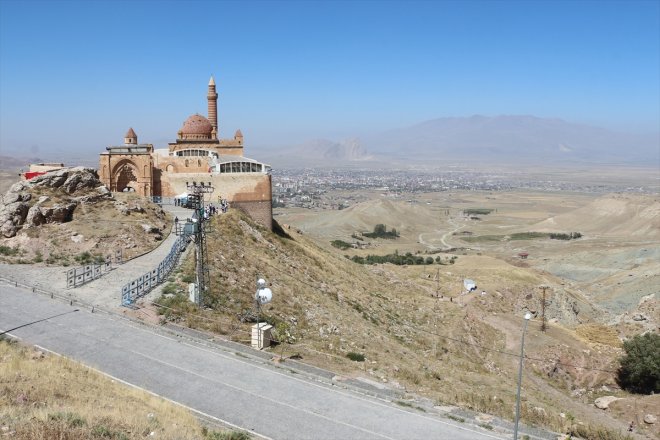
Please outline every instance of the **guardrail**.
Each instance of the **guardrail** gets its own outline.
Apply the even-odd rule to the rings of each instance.
[[[142,297],[148,293],[159,284],[166,280],[170,273],[177,264],[181,252],[185,249],[187,242],[187,237],[181,236],[176,240],[168,254],[155,269],[146,273],[122,287],[121,296],[121,305],[128,307],[132,306],[138,298]]]

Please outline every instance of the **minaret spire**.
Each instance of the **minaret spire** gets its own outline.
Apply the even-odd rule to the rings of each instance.
[[[212,126],[215,130],[217,139],[218,128],[217,111],[217,101],[218,95],[216,92],[216,87],[215,82],[213,76],[211,76],[208,85],[208,92],[207,96],[208,104],[208,118]]]

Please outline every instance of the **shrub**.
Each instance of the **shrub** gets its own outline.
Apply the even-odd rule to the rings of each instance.
[[[82,427],[86,425],[85,419],[78,415],[74,413],[66,412],[58,412],[56,413],[48,414],[48,419],[55,421],[62,421],[66,423],[70,428]]]
[[[17,254],[18,252],[18,248],[13,248],[8,246],[2,245],[0,245],[0,255],[12,256]]]
[[[196,274],[188,274],[181,277],[181,281],[185,283],[192,283],[196,282]]]
[[[373,232],[364,233],[361,235],[371,238],[378,238],[395,239],[399,237],[399,234],[394,227],[391,231],[387,231],[385,224],[377,224],[374,228]]]
[[[365,357],[364,354],[357,353],[353,352],[348,352],[350,353],[347,353],[346,357],[353,361],[359,362],[363,362],[365,361]]]
[[[75,261],[81,264],[87,264],[93,261],[93,257],[92,256],[89,252],[86,251],[74,257]]]
[[[473,209],[467,209],[463,211],[464,215],[468,216],[475,215],[486,215],[490,214],[493,210],[494,209],[475,208],[471,208]]]
[[[162,294],[165,295],[172,294],[176,294],[178,288],[177,284],[173,283],[174,282],[170,282],[164,286],[162,290]]]
[[[346,242],[342,240],[335,240],[331,241],[331,243],[332,246],[343,250],[347,249],[351,247],[351,244]]]
[[[621,387],[632,392],[648,394],[660,392],[660,335],[652,333],[648,333],[643,335],[638,335],[623,343],[623,347],[626,354],[620,359],[620,367],[617,373],[617,379]]]

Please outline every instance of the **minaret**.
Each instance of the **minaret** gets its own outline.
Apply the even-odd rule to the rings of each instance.
[[[137,145],[137,136],[132,127],[127,131],[127,132],[124,137],[124,143],[127,145]]]
[[[215,139],[217,139],[218,130],[217,111],[217,101],[218,95],[216,92],[216,88],[213,76],[211,76],[208,86],[208,92],[207,96],[208,102],[208,119],[210,122],[216,133]]]

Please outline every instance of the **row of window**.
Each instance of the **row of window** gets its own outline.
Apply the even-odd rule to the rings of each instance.
[[[220,164],[220,173],[239,173],[241,172],[246,173],[250,173],[263,172],[263,165],[259,163],[249,162],[233,162],[229,163],[224,163]]]
[[[208,157],[212,155],[212,153],[207,150],[206,150],[187,149],[189,150],[184,150],[178,151],[176,152],[176,156],[180,157],[197,156],[201,156]]]

